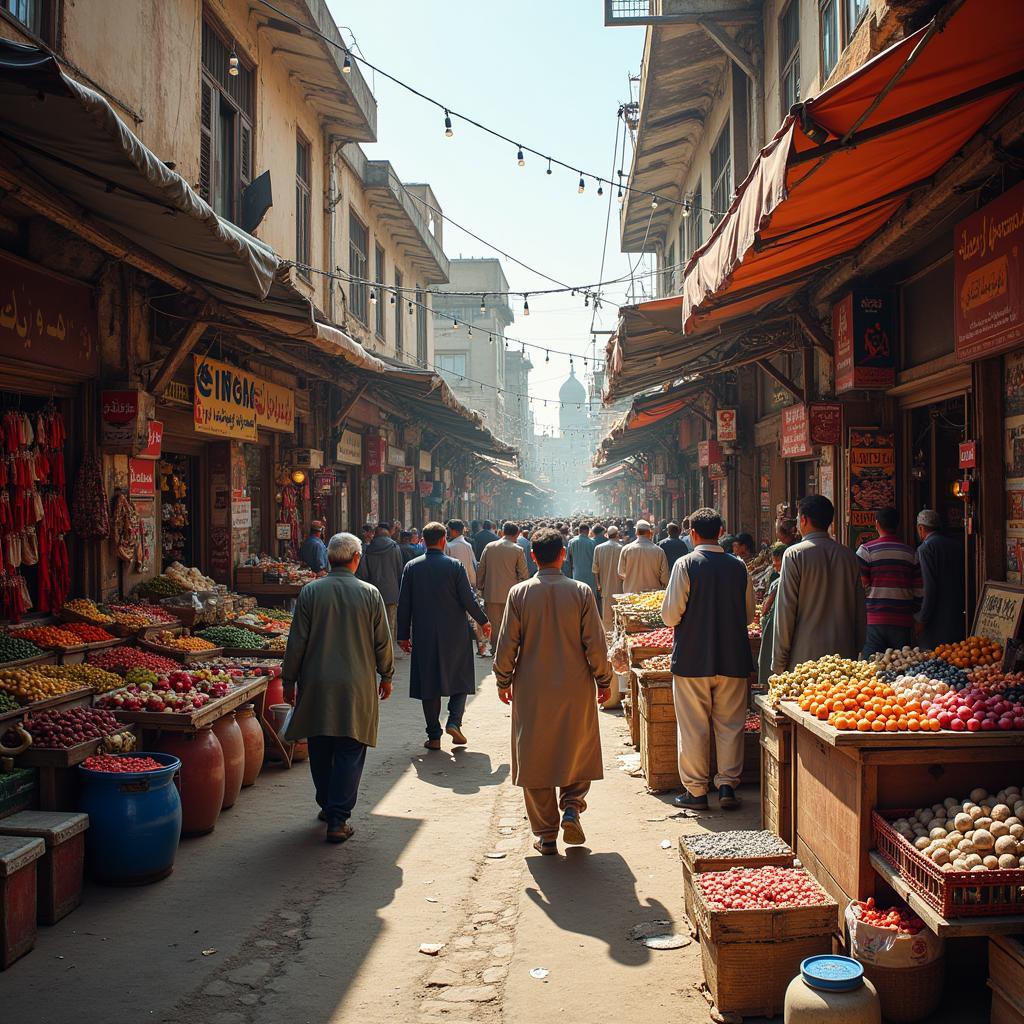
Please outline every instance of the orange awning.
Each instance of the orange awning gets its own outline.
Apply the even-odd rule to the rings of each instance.
[[[645,451],[652,451],[664,434],[663,428],[667,421],[696,402],[706,389],[704,382],[687,381],[672,388],[638,396],[627,411],[610,429],[599,445],[595,464],[602,465]]]
[[[685,334],[699,333],[797,292],[818,269],[864,242],[891,218],[910,192],[922,186],[1024,85],[1024,14],[1020,0],[966,0],[950,15],[937,17],[932,23],[891,47],[789,116],[740,186],[735,201],[710,238],[686,266],[681,299],[681,323]]]

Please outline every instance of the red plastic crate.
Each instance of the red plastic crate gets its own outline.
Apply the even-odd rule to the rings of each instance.
[[[889,821],[912,815],[914,810],[898,810],[872,811],[872,829],[875,846],[880,855],[893,866],[916,893],[945,918],[974,917],[1016,914],[1024,914],[1024,869],[998,870],[982,872],[944,872],[893,828]]]

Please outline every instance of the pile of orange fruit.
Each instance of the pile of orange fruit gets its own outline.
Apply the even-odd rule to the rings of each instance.
[[[983,637],[972,636],[962,641],[937,646],[933,655],[956,667],[963,668],[991,665],[1000,663],[1003,656],[1002,646],[996,642]]]
[[[850,681],[831,685],[820,683],[810,686],[799,699],[800,708],[841,731],[882,732],[919,731],[939,731],[941,727],[937,719],[930,717],[923,709],[920,701],[909,695],[899,694],[891,685],[878,681]]]

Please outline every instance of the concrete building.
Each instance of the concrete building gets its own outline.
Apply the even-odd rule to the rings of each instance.
[[[515,318],[507,299],[508,283],[498,258],[459,258],[450,261],[449,283],[434,290],[433,303],[434,315],[435,364],[457,395],[470,407],[481,413],[487,426],[501,437],[507,432],[507,397],[505,331]],[[516,368],[517,381],[524,374]]]

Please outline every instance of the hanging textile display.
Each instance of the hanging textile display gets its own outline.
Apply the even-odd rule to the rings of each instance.
[[[84,459],[76,481],[73,499],[73,522],[75,532],[84,540],[95,540],[107,538],[110,533],[110,520],[105,491],[103,484],[100,460],[94,455],[87,455]]]
[[[137,559],[138,555],[140,523],[138,514],[133,503],[125,493],[119,492],[114,500],[111,539],[116,556],[122,561],[129,562]]]

